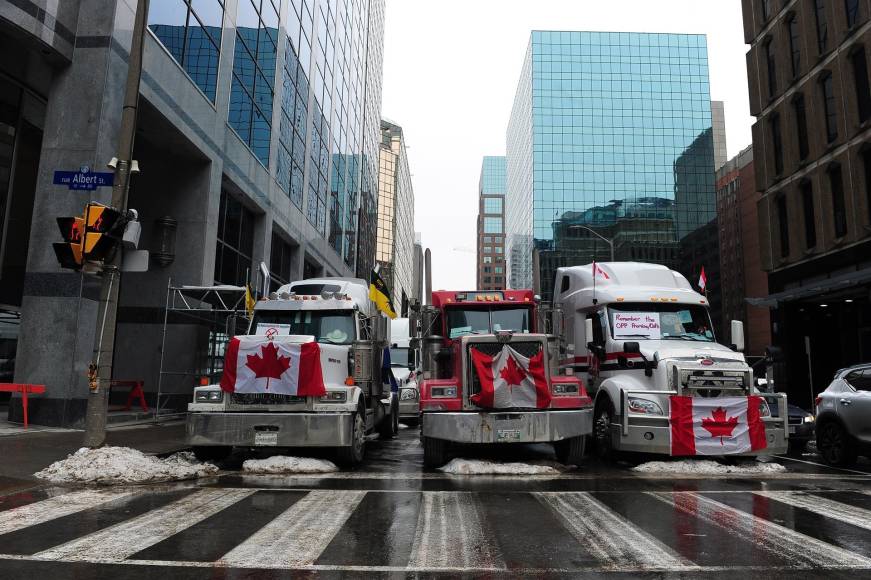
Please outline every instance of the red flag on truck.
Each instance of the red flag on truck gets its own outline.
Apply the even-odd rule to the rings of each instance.
[[[552,401],[543,361],[543,350],[528,359],[506,344],[496,356],[490,356],[473,347],[471,351],[472,359],[481,387],[480,391],[469,398],[478,407],[502,409],[507,408],[547,408]]]
[[[221,389],[227,392],[246,393],[267,393],[300,396],[322,396],[326,393],[321,366],[319,344],[313,341],[301,342],[298,336],[235,336],[230,342],[226,350],[224,369],[221,381]]]
[[[756,396],[707,398],[703,397],[674,396],[670,398],[671,454],[675,456],[710,455],[725,455],[749,452],[767,448],[765,426],[761,418],[760,407],[766,404],[763,398]]]

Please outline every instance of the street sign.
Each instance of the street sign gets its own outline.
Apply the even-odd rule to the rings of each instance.
[[[55,171],[54,176],[53,183],[57,185],[66,185],[69,190],[79,190],[94,191],[97,187],[112,186],[114,179],[114,173],[110,172],[94,172],[87,166],[83,166],[77,171]]]

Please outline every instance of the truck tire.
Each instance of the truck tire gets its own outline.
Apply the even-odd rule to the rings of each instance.
[[[398,403],[395,397],[392,397],[392,401],[390,407],[390,411],[388,415],[384,416],[379,424],[378,429],[379,435],[381,439],[390,439],[396,436],[398,432]]]
[[[586,436],[578,436],[554,442],[554,447],[557,459],[561,463],[568,465],[574,465],[579,466],[584,460],[587,438]]]
[[[209,462],[220,461],[229,456],[232,451],[232,447],[228,446],[194,446],[192,450],[197,460],[204,462]]]
[[[352,421],[353,423],[351,445],[338,448],[338,460],[344,465],[350,467],[354,467],[358,465],[363,461],[365,454],[365,424],[361,414],[359,411],[353,415]]]
[[[424,466],[427,468],[434,468],[442,466],[447,461],[447,441],[440,439],[429,437],[422,437],[422,442],[424,449]]]
[[[856,445],[851,435],[837,421],[829,420],[817,427],[817,449],[826,464],[839,467],[850,466],[856,462],[858,454]]]
[[[594,450],[597,457],[604,460],[609,461],[615,459],[615,450],[613,449],[611,437],[611,425],[614,419],[614,409],[610,399],[605,399],[602,403],[596,406],[594,413],[593,430],[593,436]]]

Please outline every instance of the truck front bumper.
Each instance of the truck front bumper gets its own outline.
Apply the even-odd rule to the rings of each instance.
[[[264,413],[190,412],[187,417],[186,432],[187,443],[192,446],[287,447],[341,447],[351,445],[352,413]]]
[[[524,411],[516,412],[429,412],[423,414],[422,436],[460,443],[519,443],[552,442],[579,436],[591,435],[592,429],[592,408],[572,410]]]
[[[419,417],[420,409],[419,401],[415,399],[415,400],[400,401],[399,406],[399,418],[415,418]]]

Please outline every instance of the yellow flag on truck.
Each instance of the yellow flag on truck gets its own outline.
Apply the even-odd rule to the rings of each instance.
[[[254,298],[249,284],[246,284],[245,291],[245,307],[247,312],[249,316],[253,316],[254,308],[256,303]]]
[[[389,290],[377,270],[373,269],[370,276],[369,297],[376,305],[378,309],[386,314],[389,318],[394,319],[397,317],[392,302]]]

